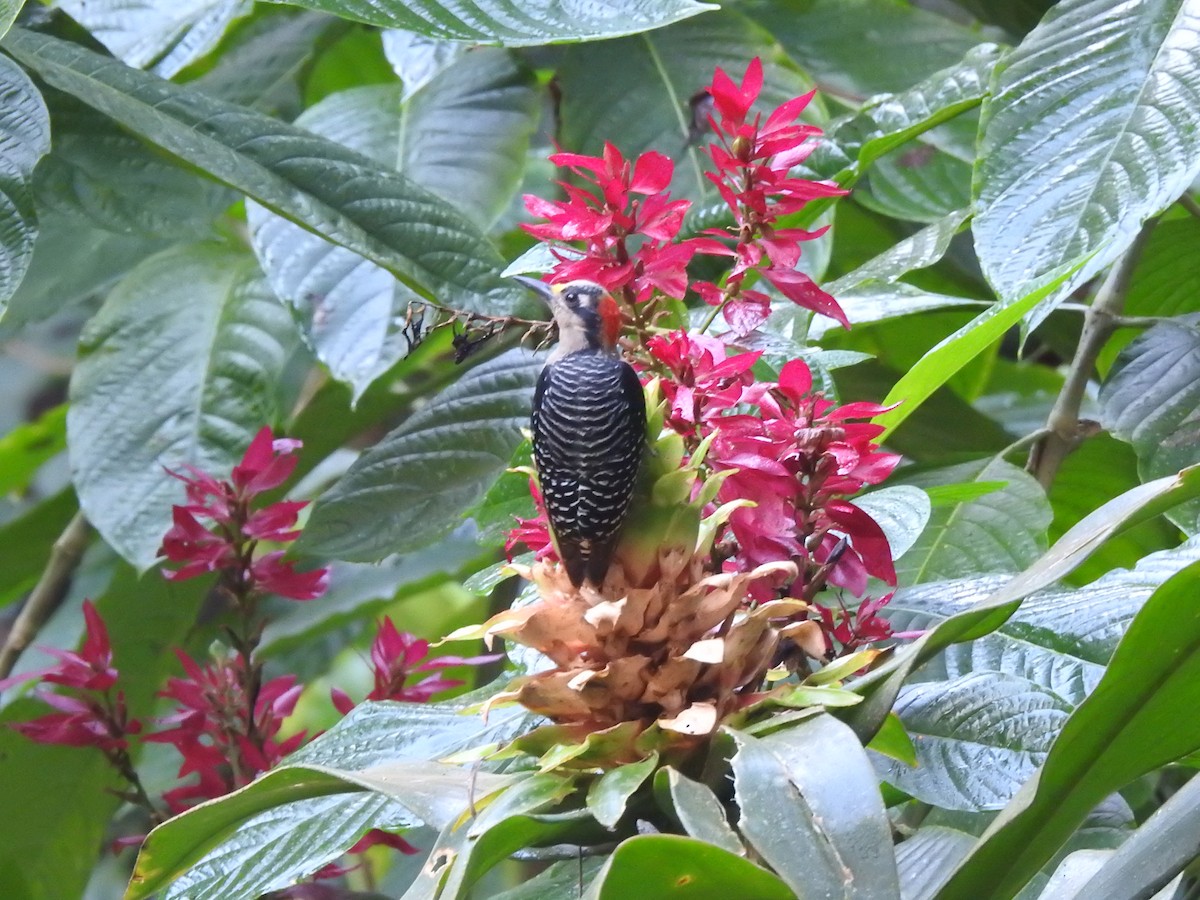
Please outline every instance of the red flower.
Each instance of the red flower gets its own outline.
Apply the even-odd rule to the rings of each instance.
[[[161,570],[168,580],[183,580],[222,570],[236,583],[238,597],[256,592],[269,593],[298,600],[308,600],[322,595],[328,587],[328,568],[297,573],[292,562],[283,560],[283,550],[254,555],[259,541],[288,543],[300,536],[296,526],[299,514],[308,501],[280,501],[257,510],[251,510],[252,502],[260,493],[279,487],[293,472],[298,461],[294,453],[302,443],[292,439],[274,439],[269,428],[260,429],[238,464],[232,470],[230,481],[222,481],[189,466],[187,475],[169,473],[184,482],[188,503],[173,507],[173,526],[165,535],[159,553],[169,561],[182,564],[179,568]],[[216,530],[205,527],[200,518],[212,519]]]
[[[511,562],[518,544],[523,544],[535,553],[535,560],[557,559],[541,494],[537,481],[531,477],[529,481],[529,489],[537,511],[535,517],[531,519],[516,518],[518,525],[507,533],[505,543],[506,558]]]
[[[39,690],[36,695],[59,712],[49,713],[29,721],[11,723],[10,727],[39,743],[73,746],[94,746],[108,753],[126,750],[127,737],[140,731],[141,723],[128,717],[123,692],[112,692],[119,674],[113,666],[113,654],[106,626],[91,601],[85,600],[83,606],[86,630],[83,644],[78,652],[46,648],[38,648],[58,660],[57,665],[0,680],[0,690],[34,679],[66,688],[65,694]]]
[[[737,237],[734,249],[717,242],[696,245],[699,252],[733,255],[737,260],[722,289],[709,283],[695,286],[709,304],[725,303],[724,318],[735,334],[746,334],[762,324],[769,313],[769,299],[760,292],[748,290],[744,283],[747,272],[757,271],[781,293],[796,304],[833,318],[848,328],[848,321],[836,301],[795,268],[800,258],[800,242],[821,236],[826,229],[775,228],[780,217],[800,211],[810,200],[847,193],[835,186],[789,176],[788,172],[812,151],[807,139],[821,132],[815,127],[795,122],[813,97],[813,92],[786,102],[771,113],[764,124],[759,115],[750,120],[750,110],[758,98],[763,82],[762,62],[756,57],[748,66],[739,87],[718,66],[709,89],[716,115],[708,119],[719,140],[706,148],[715,168],[706,174],[734,215],[736,226],[733,234],[715,228],[705,233],[722,238]]]
[[[435,693],[460,685],[461,681],[431,675],[414,684],[405,684],[411,676],[418,673],[433,672],[453,666],[476,665],[496,660],[500,655],[485,655],[473,657],[443,656],[426,660],[429,643],[409,633],[398,631],[389,617],[381,622],[370,652],[375,685],[365,700],[396,700],[421,703],[428,702]],[[332,701],[340,712],[347,714],[356,705],[346,693],[336,688],[331,691]]]
[[[631,166],[614,145],[606,142],[602,157],[562,152],[551,155],[551,162],[569,169],[592,188],[559,181],[567,200],[550,201],[531,195],[524,196],[527,211],[547,222],[522,226],[526,231],[544,241],[567,242],[583,241],[587,246],[580,256],[573,248],[552,248],[559,261],[553,272],[553,281],[584,279],[596,281],[613,293],[626,292],[627,299],[641,303],[649,298],[655,289],[681,299],[687,290],[686,268],[696,249],[688,242],[674,243],[690,203],[685,200],[671,201],[666,190],[673,176],[674,164],[668,157],[653,151],[641,155]]]
[[[199,780],[163,793],[163,800],[176,814],[202,800],[216,798],[250,782],[255,776],[271,767],[305,740],[304,732],[281,741],[277,738],[284,719],[291,714],[303,688],[292,675],[276,678],[261,685],[251,715],[245,685],[244,661],[240,655],[202,667],[179,649],[175,651],[188,677],[171,677],[161,695],[179,703],[178,711],[158,721],[165,729],[146,735],[145,740],[173,744],[184,758],[178,773],[181,779],[196,774]]]

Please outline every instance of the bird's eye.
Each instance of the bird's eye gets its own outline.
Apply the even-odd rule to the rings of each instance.
[[[575,307],[579,305],[580,298],[578,293],[574,291],[570,291],[565,294],[564,298],[567,305],[571,307]]]

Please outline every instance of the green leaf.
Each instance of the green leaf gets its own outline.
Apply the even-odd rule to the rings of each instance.
[[[10,301],[3,318],[3,326],[14,329],[33,322],[39,322],[103,294],[117,280],[149,256],[168,247],[169,241],[136,235],[123,235],[98,228],[74,215],[47,211],[40,215],[37,239],[33,247],[33,256],[24,279]],[[61,263],[66,257],[73,261],[68,267]]]
[[[868,208],[894,218],[919,222],[936,223],[957,210],[970,208],[972,165],[975,159],[975,138],[979,117],[971,110],[921,135],[917,141],[888,153],[875,162],[868,173],[867,189],[856,194],[857,200]]]
[[[938,70],[956,63],[980,41],[977,32],[923,9],[893,0],[775,0],[752,5],[749,11],[818,82],[823,91],[860,101],[878,94],[903,90]]]
[[[434,763],[402,761],[359,770],[285,764],[256,779],[252,784],[201,807],[207,815],[188,812],[186,821],[171,829],[156,830],[138,860],[127,897],[133,900],[165,888],[167,898],[253,897],[291,883],[297,874],[308,874],[340,856],[367,828],[386,822],[388,827],[412,826],[424,821],[444,827],[469,808],[473,789],[483,796],[503,786],[505,778]],[[287,834],[279,835],[280,820],[287,823]],[[381,796],[353,796],[367,790]],[[271,816],[255,816],[265,809],[273,812]]]
[[[852,326],[873,324],[928,311],[959,307],[976,308],[987,305],[980,301],[954,296],[930,292],[902,282],[877,284],[862,284],[834,294]],[[839,324],[828,319],[812,317],[808,325],[807,336],[810,340],[819,341],[829,335],[844,333]],[[794,319],[805,315],[805,311],[793,309],[787,311]],[[787,321],[785,317],[773,316],[774,322]]]
[[[763,59],[764,85],[755,109],[767,113],[785,101],[806,93],[813,86],[777,51],[773,52],[767,34],[735,10],[722,10],[658,31],[610,42],[582,44],[564,48],[556,79],[562,93],[559,141],[565,149],[597,155],[610,140],[629,158],[652,149],[665,154],[676,162],[671,196],[697,199],[716,194],[703,174],[708,157],[696,146],[689,100],[709,84],[718,65],[738,83],[750,61],[757,56]]]
[[[1114,436],[1131,444],[1138,458],[1138,474],[1144,479],[1153,479],[1200,461],[1200,422],[1194,414],[1200,399],[1200,315],[1192,314],[1157,324],[1123,350],[1101,391],[1102,422]],[[1190,534],[1200,530],[1200,504],[1192,503],[1168,512],[1169,518]]]
[[[899,404],[897,408],[876,417],[874,421],[886,427],[882,440],[907,418],[931,395],[969,362],[1002,337],[1004,333],[1068,278],[1071,272],[1064,272],[1016,301],[997,303],[933,347],[895,385],[884,400],[884,405]]]
[[[990,827],[938,896],[943,899],[1008,897],[1045,864],[1098,802],[1139,776],[1200,748],[1200,719],[1179,713],[1200,703],[1200,619],[1180,613],[1192,604],[1200,581],[1200,563],[1193,563],[1163,584],[1139,612],[1096,689],[1068,720],[1042,767]]]
[[[506,740],[524,725],[525,715],[494,717],[486,727],[478,717],[461,714],[467,700],[433,704],[363,703],[337,725],[287,758],[284,766],[234,793],[192,809],[153,830],[142,848],[128,898],[146,897],[170,884],[171,897],[212,898],[252,897],[285,885],[337,857],[369,827],[409,824],[425,814],[441,823],[448,811],[436,789],[426,796],[417,781],[404,781],[406,807],[383,795],[349,793],[353,785],[381,789],[387,771],[402,771],[399,761],[427,761],[489,741]]]
[[[1026,596],[1059,580],[1075,568],[1111,536],[1127,527],[1157,515],[1167,508],[1200,493],[1200,466],[1140,486],[1111,501],[1082,520],[1031,566],[969,609],[948,618],[891,659],[848,686],[866,695],[865,702],[847,711],[842,718],[850,723],[864,740],[868,740],[880,727],[900,689],[914,669],[951,644],[978,638],[995,631],[1012,615]]]
[[[880,254],[843,276],[827,284],[826,289],[845,303],[842,293],[870,283],[891,284],[912,271],[933,265],[944,257],[954,236],[960,231],[969,217],[969,209],[961,209],[951,212],[913,234],[899,241]]]
[[[410,31],[398,29],[388,29],[381,33],[382,45],[385,56],[402,83],[402,100],[407,100],[442,71],[456,63],[471,49],[470,45],[426,36]]]
[[[72,490],[66,488],[0,526],[0,606],[22,599],[26,591],[31,588],[42,571],[49,557],[53,544],[79,509]]]
[[[35,743],[0,723],[0,749],[5,763],[0,768],[0,791],[21,815],[0,818],[0,895],[25,900],[57,900],[65,896],[82,896],[112,818],[121,803],[109,790],[124,787],[100,752],[90,748],[48,746]],[[153,714],[161,681],[176,670],[177,659],[163,648],[182,641],[198,613],[204,591],[198,584],[172,585],[159,578],[140,580],[132,569],[122,565],[96,605],[106,623],[129,715],[144,720]],[[7,723],[52,711],[43,702],[23,698],[5,707],[0,717]],[[77,606],[67,612],[82,631],[82,619]]]
[[[448,825],[431,854],[433,859],[445,858],[453,861],[448,873],[439,872],[436,867],[427,867],[405,895],[409,899],[430,896],[428,887],[445,879],[444,890],[433,895],[465,900],[471,887],[497,864],[519,850],[563,843],[582,844],[602,840],[609,835],[583,810],[560,810],[560,804],[573,790],[572,781],[557,775],[537,774],[520,781],[503,791],[465,827],[455,824]],[[441,855],[445,841],[454,855]]]
[[[796,892],[814,896],[840,897],[848,893],[851,876],[840,854],[799,787],[792,780],[788,764],[759,739],[737,731],[725,731],[735,749],[730,760],[736,801],[740,811],[737,827],[743,837],[766,863]]]
[[[1177,791],[1142,824],[1103,864],[1076,895],[1090,900],[1122,900],[1130,896],[1147,896],[1161,888],[1200,855],[1200,779],[1193,778]]]
[[[980,44],[968,52],[961,62],[933,74],[912,88],[890,95],[874,98],[858,113],[835,124],[829,129],[827,137],[806,162],[805,167],[810,177],[833,178],[844,187],[849,187],[878,159],[922,134],[979,106],[987,92],[989,78],[1000,57],[1000,50],[995,44]]]
[[[881,528],[886,536],[894,559],[898,559],[910,550],[926,528],[932,512],[928,495],[921,488],[898,484],[869,492],[854,499],[855,504],[869,514]]]
[[[443,581],[479,555],[479,547],[469,526],[465,526],[443,539],[436,553],[419,553],[390,557],[377,564],[334,563],[330,567],[330,584],[319,604],[290,603],[265,625],[259,652],[268,656],[300,650],[307,644],[348,624],[362,622],[385,615],[394,599],[408,597]],[[453,604],[446,604],[444,612],[453,612]]]
[[[53,150],[38,168],[34,183],[39,210],[54,211],[83,219],[107,231],[147,238],[198,239],[213,233],[213,219],[235,199],[232,191],[182,168],[117,126],[113,121],[70,96],[55,91],[48,94],[53,134]]]
[[[35,165],[50,150],[50,126],[47,109],[37,88],[20,67],[5,57],[0,57],[0,205],[0,315],[20,283],[29,265],[37,232],[36,220],[30,184]]]
[[[0,439],[0,496],[25,489],[34,475],[41,466],[66,448],[66,405],[62,404],[45,412],[35,421],[19,425]]]
[[[153,564],[163,534],[171,525],[171,504],[183,499],[183,486],[164,469],[189,464],[221,476],[230,470],[257,431],[278,417],[275,385],[297,338],[287,312],[269,292],[249,254],[210,243],[173,248],[146,261],[119,283],[81,337],[81,360],[72,377],[68,432],[74,481],[84,512],[112,547],[142,570]]]
[[[1029,596],[1011,618],[993,632],[968,643],[953,645],[923,667],[921,677],[927,680],[953,679],[975,672],[999,672],[1024,677],[1076,705],[1093,690],[1131,620],[1156,588],[1173,574],[1200,557],[1200,543],[1192,541],[1180,547],[1148,555],[1132,570],[1114,570],[1080,589],[1040,591]],[[994,591],[1002,579],[992,576],[899,589],[885,610],[888,619],[897,631],[925,630],[969,608]]]
[[[397,173],[377,167],[358,154],[293,126],[134,70],[75,45],[16,28],[4,40],[4,47],[53,86],[72,94],[143,137],[272,210],[388,269],[413,290],[446,304],[467,309],[504,307],[520,294],[497,277],[504,263],[476,227],[458,212]]]
[[[322,14],[280,9],[271,15],[259,16],[235,32],[227,47],[222,48],[211,69],[189,83],[191,87],[223,100],[249,107],[288,121],[293,120],[302,108],[301,82],[321,50],[322,38],[337,27],[337,22]]]
[[[598,822],[606,828],[614,828],[625,813],[630,800],[642,785],[654,772],[658,764],[658,753],[654,753],[639,762],[623,765],[606,772],[592,783],[587,796],[587,807]]]
[[[760,867],[717,846],[682,836],[660,834],[636,836],[623,841],[613,853],[585,895],[586,900],[625,900],[636,897],[688,900],[729,900],[734,897],[752,897],[756,900],[790,900],[796,895],[782,881]]]
[[[1200,26],[1185,0],[1067,0],[1056,5],[1005,62],[984,109],[975,187],[977,211],[973,229],[983,272],[1000,297],[1014,302],[1065,270],[1082,267],[1073,284],[1093,275],[1114,260],[1130,243],[1144,221],[1174,201],[1200,173],[1200,109],[1194,101],[1200,90]]]
[[[213,49],[233,22],[251,11],[252,3],[247,0],[150,0],[132,4],[126,0],[58,0],[57,5],[88,30],[115,55],[130,66],[149,69],[167,79]]]
[[[946,879],[975,843],[975,837],[958,829],[940,825],[928,825],[922,827],[913,835],[897,845],[895,851],[901,886],[901,896],[907,900],[926,900],[933,897],[938,886]]]
[[[0,0],[0,38],[2,38],[14,22],[23,5],[24,0]]]
[[[529,73],[521,69],[507,51],[482,48],[466,56],[404,102],[402,86],[393,84],[362,87],[334,94],[304,112],[296,124],[363,154],[382,166],[398,169],[405,177],[453,205],[473,221],[488,224],[509,204],[519,181],[541,100]],[[411,303],[421,299],[378,265],[254,204],[248,204],[247,217],[255,250],[276,293],[294,308],[316,353],[335,377],[353,385],[356,398],[373,380],[409,352],[414,340],[407,315]]]
[[[520,429],[527,425],[534,384],[543,360],[522,351],[511,351],[474,369],[369,449],[316,505],[297,547],[303,553],[356,561],[375,561],[393,552],[407,552],[423,548],[453,528],[469,506],[476,502],[506,466],[521,438]]]
[[[777,730],[760,739],[761,745],[782,762],[788,775],[835,853],[847,884],[844,888],[845,895],[883,897],[896,896],[899,890],[898,877],[893,855],[880,851],[891,843],[891,829],[879,790],[877,778],[866,753],[852,730],[830,715],[820,715],[803,721],[792,727]],[[744,814],[763,815],[752,806]],[[739,803],[745,795],[739,790]]]
[[[711,788],[706,784],[689,778],[671,766],[664,766],[655,775],[654,790],[660,806],[671,815],[683,830],[692,837],[716,846],[739,856],[745,856],[746,851],[741,841],[729,823],[727,812]]]
[[[897,715],[893,711],[888,716],[879,730],[868,744],[867,749],[910,766],[915,766],[917,762],[916,751],[911,738]]]
[[[455,3],[445,3],[434,0],[391,0],[381,3],[376,0],[269,0],[318,10],[368,24],[388,28],[398,28],[435,38],[473,43],[496,43],[508,46],[531,46],[566,41],[597,40],[642,32],[714,9],[711,5],[688,0],[614,0],[601,6],[575,0],[533,7],[510,0],[467,0]]]
[[[1055,694],[1024,678],[993,672],[976,672],[945,682],[923,682],[903,688],[893,708],[914,740],[917,756],[916,767],[877,756],[881,777],[914,798],[945,809],[974,810],[998,809],[1009,801],[1042,761],[1072,707]]]
[[[945,485],[977,484],[990,486],[999,481],[1004,487],[949,505],[942,503],[935,507],[924,529],[897,568],[898,583],[905,585],[997,572],[1016,572],[1031,564],[1046,548],[1046,531],[1052,519],[1052,512],[1041,488],[1030,475],[999,458],[993,458],[910,474],[900,473],[894,481],[924,489]]]
[[[1049,497],[1055,516],[1050,528],[1050,538],[1054,540],[1093,510],[1139,483],[1136,455],[1130,446],[1103,432],[1087,439],[1066,458],[1055,477]],[[1151,552],[1178,545],[1179,531],[1164,519],[1158,518],[1143,523],[1113,538],[1073,574],[1071,579],[1074,584],[1085,584],[1118,567],[1131,567]]]
[[[1188,313],[1200,312],[1200,293],[1197,289],[1197,272],[1189,263],[1200,253],[1200,220],[1193,216],[1181,219],[1161,222],[1156,225],[1145,246],[1125,296],[1124,313],[1133,316],[1178,316]]]

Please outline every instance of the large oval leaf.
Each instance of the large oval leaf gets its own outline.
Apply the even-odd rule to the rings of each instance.
[[[611,0],[602,4],[581,0],[560,0],[554,3],[522,3],[515,0],[463,0],[445,4],[434,0],[273,0],[319,10],[369,24],[412,31],[430,37],[474,43],[496,43],[508,46],[527,46],[563,41],[593,40],[637,33],[711,10],[713,6],[691,0]]]
[[[46,107],[37,88],[18,66],[7,58],[0,57],[0,314],[19,285],[30,262],[37,232],[30,179],[38,160],[50,150],[50,124]]]
[[[402,85],[367,86],[335,94],[303,113],[297,124],[370,157],[382,166],[398,168],[408,179],[434,192],[478,223],[489,223],[506,207],[519,183],[530,136],[535,126],[540,97],[530,74],[520,68],[505,50],[479,49],[448,68],[406,102]],[[418,297],[380,266],[252,203],[246,208],[254,246],[275,291],[296,310],[312,347],[334,376],[351,384],[356,396],[411,349],[405,311]]]
[[[625,900],[632,897],[670,897],[679,900],[721,900],[732,897],[752,897],[756,900],[787,900],[795,895],[785,884],[773,875],[743,858],[711,844],[678,835],[638,835],[619,844],[585,895],[588,900]]]
[[[150,566],[171,520],[171,505],[183,498],[183,486],[163,469],[188,464],[216,473],[228,472],[258,430],[279,418],[277,382],[285,362],[298,340],[288,313],[268,289],[249,254],[214,244],[182,246],[151,257],[121,281],[86,328],[81,341],[81,360],[72,377],[68,432],[73,477],[83,510],[112,547],[141,569]]]
[[[836,854],[843,871],[849,877],[845,896],[894,897],[900,891],[894,855],[890,850],[891,830],[875,776],[866,752],[851,729],[830,715],[820,715],[760,738],[762,745],[783,763],[789,779],[795,786]],[[738,800],[751,799],[738,790]],[[750,815],[757,815],[756,806],[750,805]]]
[[[1200,401],[1200,315],[1192,314],[1157,324],[1123,350],[1101,391],[1102,420],[1115,436],[1131,444],[1137,456],[1139,475],[1147,480],[1175,472],[1200,460],[1200,422],[1195,413]],[[1194,502],[1171,510],[1167,516],[1191,534],[1200,529],[1200,503]]]
[[[212,232],[212,220],[236,198],[231,190],[182,168],[145,145],[104,116],[70,96],[54,91],[49,94],[53,135],[53,150],[37,169],[35,187],[39,209],[67,213],[109,231],[149,238],[199,239]]]
[[[365,453],[327,494],[319,500],[297,546],[302,552],[355,561],[375,561],[389,554],[420,549],[451,530],[505,468],[521,439],[520,429],[527,426],[534,385],[543,360],[524,351],[510,351],[468,373]]]
[[[1027,598],[1010,619],[990,634],[967,643],[952,645],[920,670],[921,680],[955,679],[974,672],[993,671],[1024,677],[1077,706],[1098,683],[1110,658],[1135,615],[1156,588],[1177,571],[1200,558],[1200,541],[1193,540],[1181,547],[1148,555],[1133,570],[1116,570],[1077,590],[1043,590]],[[1002,579],[987,577],[954,582],[939,582],[899,590],[885,610],[889,620],[897,631],[927,630],[949,617],[964,611],[993,592]]]
[[[737,731],[727,731],[734,749],[730,762],[735,793],[740,810],[738,827],[744,838],[793,890],[806,896],[835,898],[847,896],[852,877],[831,838],[824,831],[813,808],[806,802],[801,791],[789,776],[787,764],[758,739]]]
[[[919,683],[902,689],[895,707],[916,748],[917,766],[875,755],[882,777],[917,799],[946,809],[969,810],[999,809],[1008,802],[1040,764],[1070,712],[1070,706],[1058,696],[1025,679],[993,672],[977,672],[946,682]]]
[[[757,4],[749,11],[818,82],[821,89],[858,102],[878,94],[905,89],[937,70],[952,65],[980,41],[977,32],[917,6],[885,0],[775,0],[771,3]]]
[[[1150,236],[1132,278],[1125,298],[1124,313],[1133,316],[1173,316],[1200,311],[1200,286],[1194,261],[1200,257],[1200,219],[1190,216],[1186,218],[1159,222]]]
[[[944,900],[982,900],[1011,896],[1050,859],[1098,802],[1143,774],[1200,748],[1200,718],[1185,713],[1200,704],[1200,617],[1184,612],[1193,608],[1200,579],[1200,563],[1193,563],[1163,584],[1138,613],[1096,690],[1070,717],[1041,768],[991,826],[938,896]]]
[[[497,277],[504,264],[493,247],[473,224],[457,210],[395,172],[380,168],[358,153],[277,120],[170,83],[64,41],[15,28],[4,39],[4,47],[51,84],[74,95],[149,140],[199,168],[209,176],[243,192],[262,205],[383,266],[420,294],[455,307],[474,310],[506,307],[521,297],[516,288]]]
[[[924,489],[935,503],[926,528],[896,569],[900,584],[907,585],[996,572],[1016,572],[1033,562],[1046,547],[1046,531],[1053,516],[1040,486],[1027,473],[997,458],[910,474],[901,474],[896,481]]]
[[[1091,513],[1065,533],[1049,551],[1023,572],[1007,581],[997,590],[965,611],[949,617],[891,659],[852,683],[852,687],[865,695],[864,702],[846,711],[845,717],[865,741],[878,730],[890,711],[894,699],[914,668],[952,644],[985,636],[999,627],[1015,612],[1023,598],[1054,583],[1068,574],[1110,537],[1129,526],[1146,520],[1200,492],[1200,466],[1136,487]]]
[[[1079,278],[1095,273],[1116,258],[1135,236],[1142,222],[1174,201],[1200,172],[1200,9],[1190,0],[1067,0],[1056,5],[1010,56],[985,107],[976,182],[977,215],[974,226],[976,246],[985,275],[1000,297],[1011,300],[1024,296],[1053,276],[1091,257]]]
[[[713,192],[703,174],[705,157],[696,146],[689,100],[710,82],[717,65],[738,82],[752,58],[762,56],[764,64],[764,85],[756,108],[767,111],[811,89],[812,84],[792,67],[784,55],[771,47],[769,36],[739,13],[726,10],[675,25],[667,29],[610,42],[565,47],[557,75],[561,94],[559,139],[564,147],[580,152],[599,154],[605,141],[611,141],[629,157],[654,148],[677,162],[671,189],[675,196],[701,197]],[[810,115],[819,114],[814,103]]]
[[[150,69],[167,79],[212,49],[235,20],[250,13],[252,4],[249,0],[105,0],[58,0],[57,4],[87,29],[116,56],[131,66]]]

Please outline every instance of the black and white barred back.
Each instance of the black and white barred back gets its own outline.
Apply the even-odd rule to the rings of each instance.
[[[633,369],[621,359],[600,350],[580,350],[546,366],[537,382],[532,423],[534,457],[549,519],[561,557],[572,583],[579,587],[585,579],[602,583],[631,500],[643,452],[646,413],[642,387]]]

